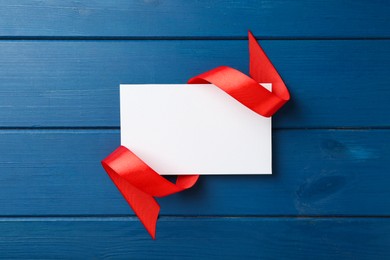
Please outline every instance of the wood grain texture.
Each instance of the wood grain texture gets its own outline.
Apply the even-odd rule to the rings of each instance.
[[[389,187],[390,95],[390,6],[387,1],[309,0],[255,0],[183,1],[175,0],[115,1],[0,0],[0,259],[299,259],[390,259],[390,191]],[[99,164],[119,143],[119,83],[184,83],[192,76],[224,64],[247,72],[248,58],[246,36],[248,28],[254,32],[291,91],[292,99],[273,119],[273,156],[274,174],[270,176],[204,176],[192,190],[158,200],[162,207],[162,216],[157,225],[157,241],[151,239]]]
[[[390,157],[390,149],[388,145],[390,138],[390,130],[342,130],[280,130],[274,131],[273,158],[274,172],[272,176],[203,176],[195,187],[188,191],[159,200],[163,215],[200,215],[231,216],[260,215],[267,216],[306,215],[385,216],[390,215],[390,204],[383,201],[389,197],[390,167],[385,161]],[[4,216],[25,215],[128,215],[133,213],[100,165],[100,161],[119,145],[119,130],[66,130],[48,131],[44,130],[4,131],[0,131],[0,173],[0,214]]]
[[[295,1],[281,0],[238,1],[232,0],[208,1],[161,1],[157,0],[135,1],[120,0],[112,1],[96,1],[25,0],[11,1],[1,0],[0,5],[0,36],[7,37],[42,36],[89,36],[107,37],[111,36],[148,37],[152,36],[165,37],[198,37],[220,36],[225,37],[238,36],[243,37],[249,28],[259,37],[319,37],[323,38],[336,37],[373,37],[377,38],[390,37],[390,22],[388,18],[390,7],[386,1],[380,0],[363,1],[333,0],[320,0],[316,1],[306,0]]]
[[[390,255],[390,219],[365,218],[341,219],[285,218],[281,219],[267,218],[161,218],[158,224],[157,240],[151,240],[136,219],[128,218],[79,219],[20,219],[12,221],[4,220],[0,221],[0,230],[2,234],[0,241],[0,249],[4,258],[11,259],[132,259],[316,259],[388,259]]]
[[[248,55],[247,41],[236,41],[0,41],[0,127],[119,127],[119,83],[184,83],[193,76],[221,65],[228,65],[247,72]],[[263,47],[284,79],[292,94],[292,100],[274,117],[274,127],[280,128],[335,127],[390,127],[389,109],[390,81],[390,40],[362,41],[353,40],[343,41],[315,41],[261,41]]]

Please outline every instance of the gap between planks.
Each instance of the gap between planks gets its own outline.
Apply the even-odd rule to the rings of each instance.
[[[43,131],[61,131],[65,130],[74,131],[88,131],[99,130],[111,132],[119,132],[121,127],[102,126],[80,127],[68,127],[54,126],[52,127],[0,127],[0,132],[26,131],[36,132]],[[360,131],[383,130],[390,130],[390,126],[363,126],[359,127],[287,127],[281,128],[277,127],[272,130],[279,131],[289,131],[294,130],[298,131],[305,130],[314,130],[312,131],[321,130],[354,131]]]
[[[184,220],[209,220],[216,219],[249,220],[260,219],[264,220],[287,219],[315,220],[347,219],[389,219],[390,216],[351,215],[339,216],[328,216],[324,215],[318,216],[296,216],[292,215],[270,216],[189,216],[172,216],[166,215],[159,217],[159,221]],[[130,215],[126,216],[114,215],[94,215],[88,216],[84,215],[76,216],[78,215],[71,216],[4,216],[0,217],[0,222],[19,222],[30,221],[43,222],[66,221],[126,221],[139,221],[138,217]]]
[[[249,39],[245,36],[0,36],[0,41],[70,41],[146,41],[152,40],[159,41],[214,41],[218,40],[225,41],[227,40],[238,41],[246,40]],[[316,41],[320,40],[327,41],[344,41],[349,40],[353,41],[358,40],[390,40],[390,37],[309,37],[288,37],[266,36],[262,36],[260,37],[256,37],[257,40],[271,40],[275,41],[279,40],[283,41],[288,40],[294,41],[294,40],[298,41],[305,40],[309,41],[311,40]]]

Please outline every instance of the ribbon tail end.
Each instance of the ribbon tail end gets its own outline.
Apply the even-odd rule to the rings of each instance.
[[[156,206],[154,206],[147,212],[147,216],[142,216],[144,217],[139,216],[139,218],[147,231],[154,241],[156,238],[156,229],[157,221],[160,210],[160,206],[159,206],[156,201]]]

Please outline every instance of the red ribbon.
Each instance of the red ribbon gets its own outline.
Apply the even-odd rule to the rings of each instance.
[[[280,76],[251,32],[248,33],[249,43],[250,69],[250,77],[239,71],[230,67],[224,66],[218,67],[197,76],[189,80],[190,84],[212,83],[220,88],[247,107],[259,114],[266,117],[270,117],[290,99],[288,90]],[[272,83],[272,92],[259,85],[259,83]]]
[[[143,224],[154,240],[155,238],[156,224],[160,208],[154,197],[164,197],[191,187],[195,184],[199,176],[197,175],[182,175],[177,178],[176,185],[170,182],[161,176],[151,168],[132,152],[124,146],[120,146],[112,153],[108,157],[102,161],[102,165],[110,177]]]
[[[104,168],[121,193],[139,218],[153,239],[155,239],[156,225],[160,207],[154,197],[164,197],[184,190],[192,187],[198,179],[199,175],[179,175],[175,185],[161,176],[127,148],[123,146],[120,146],[106,158],[101,162]],[[267,117],[271,116],[290,99],[289,93],[283,81],[263,50],[260,46],[251,32],[248,33],[249,40],[250,62],[250,77],[233,68],[222,66],[216,68],[190,79],[188,83],[192,84],[211,83],[220,88],[247,107],[261,115]],[[261,83],[272,83],[272,91],[269,91],[258,84]]]

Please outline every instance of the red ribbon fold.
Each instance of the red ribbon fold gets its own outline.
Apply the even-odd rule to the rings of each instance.
[[[156,224],[160,208],[154,197],[162,197],[170,195],[192,187],[196,182],[199,176],[197,175],[179,175],[175,184],[171,183],[152,169],[137,156],[124,146],[120,146],[112,153],[108,157],[102,161],[102,165],[110,177],[143,224],[154,240],[155,236]]]
[[[104,168],[121,193],[139,218],[153,239],[155,239],[156,225],[160,207],[154,197],[164,197],[184,190],[192,187],[198,179],[200,175],[179,175],[175,184],[170,182],[151,168],[131,151],[124,146],[120,146],[106,158],[101,162]],[[222,66],[216,68],[190,79],[188,83],[193,84],[212,83],[223,90],[237,100],[250,109],[263,116],[267,117],[271,116],[290,99],[289,93],[283,81],[263,50],[260,46],[251,32],[249,34],[250,77],[233,68]],[[272,83],[272,91],[269,91],[258,84],[261,83]]]
[[[270,117],[290,99],[288,90],[280,76],[250,31],[248,34],[249,41],[250,71],[250,77],[239,71],[230,67],[224,66],[218,67],[190,79],[188,83],[193,84],[212,83],[240,102],[247,107],[259,114],[266,117]],[[259,83],[272,83],[272,92],[259,85]]]

